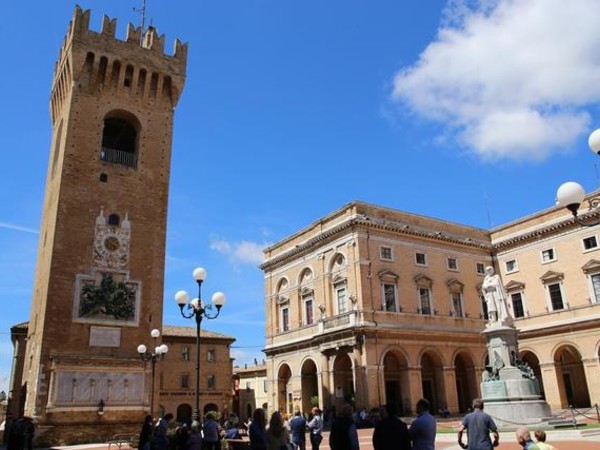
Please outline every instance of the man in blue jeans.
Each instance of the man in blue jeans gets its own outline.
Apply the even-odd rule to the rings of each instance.
[[[296,411],[294,417],[290,420],[291,439],[292,443],[296,449],[301,450],[305,450],[306,436],[305,438],[306,426],[306,421],[302,415],[300,411]]]

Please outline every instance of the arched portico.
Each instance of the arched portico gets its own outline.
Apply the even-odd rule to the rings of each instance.
[[[301,380],[302,402],[302,411],[307,413],[311,410],[312,406],[319,406],[319,396],[317,370],[316,364],[312,359],[308,359],[303,362],[301,369]]]
[[[473,356],[468,351],[460,351],[455,356],[454,361],[454,365],[458,406],[459,412],[463,413],[468,410],[471,405],[473,399],[479,396],[478,384],[475,364]]]
[[[344,403],[349,403],[354,405],[355,401],[355,387],[353,373],[353,364],[349,354],[336,355],[333,365],[334,391],[334,399],[333,403],[336,407],[339,410]]]
[[[577,407],[590,407],[590,398],[588,390],[588,385],[584,369],[580,352],[573,346],[568,344],[559,347],[555,352],[554,356],[561,406],[566,407],[570,406]]]
[[[438,354],[433,351],[429,350],[423,353],[420,360],[422,387],[423,397],[429,401],[431,406],[432,412],[436,412],[440,407],[447,405],[444,384],[444,371],[442,359]]]
[[[404,414],[404,399],[410,399],[410,391],[408,367],[408,362],[404,354],[398,351],[388,351],[383,358],[383,363],[384,383],[385,391],[384,395],[386,404],[393,403],[397,406],[399,413]]]
[[[290,382],[292,374],[291,369],[288,364],[282,364],[279,368],[277,375],[278,399],[278,405],[280,410],[291,414],[293,406],[292,392],[292,388]]]
[[[545,395],[544,386],[540,364],[539,359],[535,353],[529,350],[524,350],[520,352],[520,356],[521,360],[527,364],[532,370],[537,380],[540,390],[540,394],[544,400],[546,399]]]

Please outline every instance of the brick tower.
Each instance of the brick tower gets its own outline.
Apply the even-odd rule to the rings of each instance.
[[[173,56],[164,53],[164,38],[151,27],[145,31],[129,24],[125,41],[114,38],[117,22],[104,16],[100,33],[89,30],[90,11],[75,10],[55,67],[50,104],[53,129],[33,296],[23,371],[22,412],[37,421],[37,444],[47,444],[92,441],[123,431],[137,430],[149,407],[150,391],[148,371],[141,362],[136,350],[138,343],[148,343],[151,329],[161,328],[167,207],[174,109],[184,85],[187,45],[176,41]]]

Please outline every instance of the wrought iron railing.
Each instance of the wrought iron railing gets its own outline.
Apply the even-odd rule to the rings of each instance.
[[[100,153],[100,159],[106,162],[124,165],[130,167],[137,168],[137,156],[135,153],[131,152],[108,148],[102,147]]]

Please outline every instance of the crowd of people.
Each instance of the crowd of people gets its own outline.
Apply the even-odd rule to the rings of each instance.
[[[315,406],[307,415],[297,410],[291,418],[280,411],[273,412],[268,420],[263,408],[257,408],[247,422],[242,423],[235,414],[231,414],[221,425],[217,420],[216,413],[210,412],[205,415],[203,423],[194,422],[177,426],[169,439],[167,432],[173,419],[173,414],[167,414],[154,425],[151,417],[147,416],[140,433],[139,450],[221,450],[222,439],[247,441],[251,450],[308,450],[319,450],[323,439],[323,430],[325,421],[330,429],[328,447],[332,450],[360,450],[358,430],[366,419],[355,412],[351,405],[345,403],[338,413],[331,409],[325,418],[321,410]],[[399,417],[395,404],[384,405],[371,412],[370,421],[374,426],[372,438],[374,450],[434,450],[437,430],[437,420],[431,413],[431,404],[425,399],[420,399],[416,404],[416,416],[408,425]],[[484,402],[478,398],[473,400],[471,411],[462,418],[457,436],[459,447],[468,450],[491,450],[499,445],[498,429],[492,417],[484,411]],[[535,443],[527,427],[516,430],[516,441],[525,450],[556,450],[546,442],[546,433],[540,429],[535,432]]]

